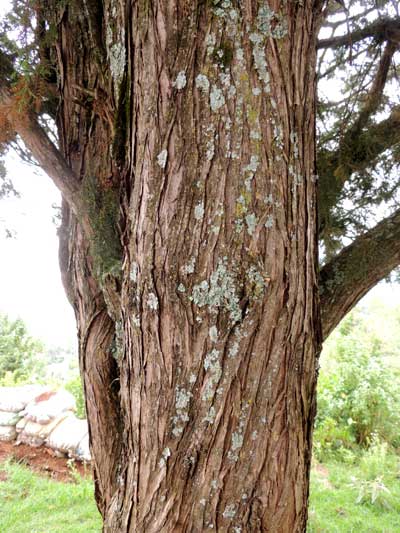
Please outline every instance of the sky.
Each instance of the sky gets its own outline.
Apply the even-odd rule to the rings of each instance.
[[[12,318],[20,317],[25,321],[31,334],[43,340],[49,346],[76,347],[76,327],[73,311],[66,298],[62,285],[58,262],[58,240],[56,234],[56,227],[52,221],[54,213],[53,204],[60,205],[60,195],[49,178],[39,171],[19,161],[15,154],[10,154],[7,159],[8,175],[12,178],[15,188],[20,192],[21,198],[11,198],[0,200],[0,216],[5,222],[0,222],[0,312],[6,313]],[[364,303],[377,298],[391,306],[400,302],[400,285],[390,285],[381,283],[364,299]],[[9,0],[0,0],[0,18],[10,5]],[[6,239],[4,235],[4,223],[8,229],[15,231],[15,239]]]
[[[7,171],[21,197],[0,200],[0,281],[0,312],[8,314],[12,318],[20,317],[25,321],[31,334],[45,341],[48,345],[55,346],[70,347],[76,345],[76,333],[75,320],[72,308],[66,298],[62,284],[58,261],[58,239],[56,233],[56,227],[52,220],[54,213],[53,204],[60,205],[60,194],[47,176],[28,165],[20,162],[14,153],[7,156]],[[5,238],[5,226],[16,234],[14,238]]]

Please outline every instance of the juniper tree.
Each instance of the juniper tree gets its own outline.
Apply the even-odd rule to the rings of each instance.
[[[396,4],[352,1],[346,12],[337,2],[304,1],[137,1],[15,0],[13,12],[2,33],[1,114],[3,145],[23,146],[61,190],[63,200],[60,236],[60,264],[65,289],[76,314],[98,506],[107,532],[207,531],[305,531],[318,358],[321,342],[362,296],[400,263],[400,215],[397,209],[398,113],[396,89],[396,56],[399,44],[400,21]],[[342,98],[316,96],[316,82],[342,80]],[[12,41],[7,26],[20,27],[22,41]],[[385,206],[387,217],[372,225]],[[318,265],[318,243],[325,263]]]

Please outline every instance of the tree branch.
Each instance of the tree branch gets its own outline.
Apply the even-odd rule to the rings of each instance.
[[[392,215],[383,220],[370,230],[356,239],[353,243],[345,248],[334,258],[321,269],[320,276],[321,314],[323,335],[324,341],[342,319],[373,286],[388,275],[395,268],[400,264],[400,209]]]
[[[367,123],[372,114],[376,112],[380,103],[386,83],[393,56],[398,49],[400,43],[389,42],[387,42],[379,63],[371,88],[357,119],[349,129],[343,139],[343,143],[345,143],[352,137],[360,132]]]
[[[375,160],[378,155],[398,141],[399,137],[400,114],[398,106],[393,109],[389,118],[377,124],[371,124],[365,132],[371,117],[377,110],[381,101],[390,68],[392,57],[400,45],[388,42],[385,48],[380,61],[370,90],[358,115],[344,134],[336,151],[329,152],[321,150],[318,159],[318,168],[321,179],[320,184],[319,202],[320,206],[320,229],[323,230],[329,219],[329,212],[337,203],[344,186],[354,172],[362,170]]]
[[[49,138],[45,130],[39,123],[34,113],[30,111],[23,112],[15,110],[15,103],[12,96],[7,88],[0,87],[0,102],[3,114],[14,132],[20,136],[26,146],[43,170],[52,180],[70,206],[74,213],[78,216],[82,213],[82,201],[80,195],[80,182],[65,160],[61,153]]]
[[[322,150],[318,152],[318,169],[320,178],[319,197],[319,202],[320,230],[323,231],[325,227],[329,227],[329,214],[331,209],[337,204],[344,186],[354,172],[361,172],[374,163],[380,155],[400,142],[400,107],[395,107],[388,118],[376,124],[372,124],[367,131],[362,133],[356,138],[352,140],[352,150],[347,151],[351,159],[346,160],[346,166],[339,166],[338,155]]]
[[[332,37],[326,39],[322,39],[317,42],[317,49],[336,48],[343,46],[351,46],[355,43],[370,37],[374,37],[376,41],[381,42],[385,40],[400,43],[400,17],[395,18],[382,18],[365,27],[344,35]]]

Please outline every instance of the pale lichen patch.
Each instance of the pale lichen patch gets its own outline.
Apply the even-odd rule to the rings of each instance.
[[[263,276],[257,269],[253,264],[249,269],[247,275],[248,279],[252,286],[252,297],[256,299],[262,296],[264,290],[266,286],[265,280]]]
[[[196,259],[194,256],[192,256],[188,263],[182,267],[182,272],[185,274],[193,274],[195,269]]]
[[[162,456],[160,459],[159,463],[159,467],[161,468],[165,467],[168,459],[171,455],[171,450],[167,447],[163,449]]]
[[[210,94],[210,105],[213,112],[219,111],[218,110],[222,107],[223,107],[225,103],[225,99],[221,89],[216,86],[217,85],[212,85],[211,91]]]
[[[253,140],[261,140],[262,137],[261,134],[260,130],[254,130],[254,129],[250,131],[250,138]]]
[[[184,389],[185,388],[176,387],[175,394],[175,403],[176,415],[172,418],[173,425],[172,432],[175,437],[180,436],[183,432],[185,423],[189,421],[188,413],[190,401],[192,397],[192,393]]]
[[[243,64],[244,62],[244,52],[243,48],[239,47],[236,50],[236,58],[239,64]]]
[[[130,280],[135,283],[137,282],[137,278],[139,269],[138,265],[136,262],[132,262],[131,268],[130,271]]]
[[[214,139],[212,138],[207,141],[206,148],[206,157],[207,161],[211,161],[213,158],[215,154],[215,150]]]
[[[200,74],[196,77],[195,81],[196,87],[200,90],[207,93],[209,92],[210,84],[208,79],[206,75],[202,74]]]
[[[157,158],[157,162],[160,167],[164,169],[166,165],[168,155],[168,151],[165,149],[158,154]]]
[[[212,326],[209,330],[209,336],[212,342],[217,342],[218,338],[218,330],[216,326]]]
[[[106,48],[112,77],[114,82],[115,92],[118,98],[118,92],[124,75],[126,64],[125,34],[123,28],[119,36],[114,36],[114,34],[111,25],[108,24],[106,34]]]
[[[246,215],[245,219],[247,227],[247,231],[250,236],[252,236],[255,232],[257,225],[257,219],[254,213],[251,213]]]
[[[254,174],[257,170],[259,166],[260,163],[259,158],[257,155],[253,155],[250,157],[250,161],[249,164],[242,168],[244,172],[249,172]]]
[[[215,392],[215,388],[222,375],[222,370],[221,365],[219,360],[220,352],[214,348],[212,351],[207,354],[203,363],[205,371],[209,374],[208,380],[202,394],[203,401],[211,400]]]
[[[234,451],[242,448],[244,438],[242,433],[240,432],[234,432],[232,435],[231,446],[231,450]]]
[[[184,389],[182,388],[177,388],[176,390],[175,401],[175,405],[177,410],[183,410],[187,408],[189,404],[192,394]]]
[[[209,281],[205,280],[193,287],[191,298],[194,304],[201,308],[208,307],[212,312],[222,308],[228,312],[232,321],[237,323],[241,318],[241,310],[239,304],[239,299],[236,288],[235,279],[232,272],[229,271],[226,264],[226,259],[219,261],[216,269],[211,275]]]
[[[196,220],[201,220],[203,219],[205,210],[204,209],[204,204],[202,203],[200,203],[196,205],[194,211],[194,216]]]
[[[237,355],[239,351],[239,343],[235,341],[229,350],[228,355],[229,358],[235,358]]]
[[[274,202],[272,194],[267,195],[264,199],[264,203],[268,205],[273,205]]]
[[[147,302],[147,306],[152,310],[157,310],[159,304],[158,299],[155,293],[149,293],[148,295]]]
[[[268,215],[266,220],[265,225],[264,223],[265,228],[270,229],[274,226],[274,219],[272,215]]]
[[[178,90],[183,90],[181,89],[185,88],[187,81],[185,71],[180,71],[177,76],[176,80],[172,83],[173,87],[174,87]]]
[[[236,516],[237,510],[235,505],[233,504],[228,504],[225,508],[222,514],[223,514],[223,517],[227,519],[232,519]]]
[[[215,47],[216,41],[216,35],[213,33],[209,33],[211,34],[208,34],[205,40],[205,43],[207,47],[207,54],[210,55],[213,53]]]
[[[263,44],[263,36],[256,32],[254,32],[249,35],[249,38],[253,45],[252,49],[254,62],[258,75],[260,81],[264,86],[264,92],[269,94],[270,90],[270,77],[267,66],[267,62],[265,56],[265,52]]]

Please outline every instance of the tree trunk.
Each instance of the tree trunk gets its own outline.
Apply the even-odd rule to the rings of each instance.
[[[314,2],[255,2],[156,0],[131,3],[98,2],[70,3],[58,12],[58,56],[62,99],[58,125],[65,158],[81,182],[84,211],[80,220],[64,205],[60,255],[64,282],[78,319],[80,352],[96,478],[96,496],[106,532],[198,532],[207,530],[241,532],[305,532],[320,331],[317,296],[316,188],[315,181],[315,44],[318,9]]]

